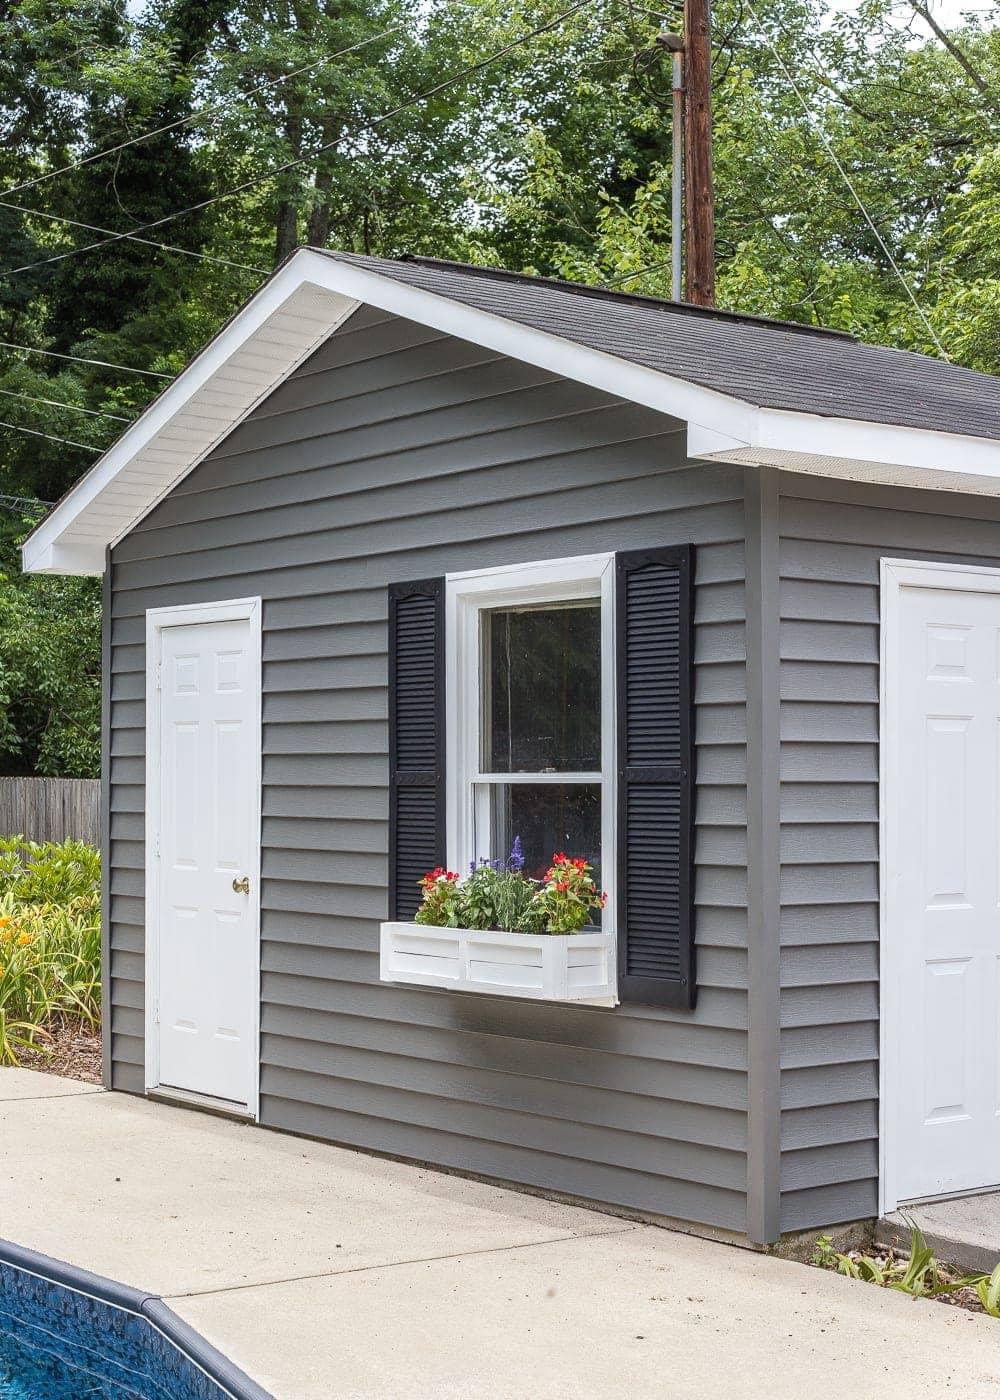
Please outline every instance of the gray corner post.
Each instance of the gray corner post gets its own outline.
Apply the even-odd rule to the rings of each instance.
[[[780,743],[780,704],[778,476],[772,468],[747,467],[744,478],[746,557],[746,662],[748,902],[748,1091],[747,1234],[754,1243],[771,1244],[780,1237],[780,856],[779,851]]]

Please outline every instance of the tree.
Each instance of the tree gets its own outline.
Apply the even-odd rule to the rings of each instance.
[[[0,191],[0,257],[0,340],[140,372],[0,348],[0,493],[55,501],[182,365],[299,242],[394,256],[411,250],[669,296],[671,135],[668,56],[656,38],[677,21],[677,0],[657,7],[620,0],[589,4],[524,43],[527,33],[564,12],[563,0],[197,0],[0,0]],[[864,0],[853,14],[810,0],[715,0],[715,125],[718,293],[724,307],[841,327],[874,341],[948,356],[976,368],[1000,371],[1000,0],[946,31],[928,0]],[[20,578],[11,532],[20,525],[6,508],[0,518],[0,763],[64,772],[92,771],[97,761],[97,599],[90,581]],[[105,239],[77,223],[123,232],[163,218],[145,242]]]
[[[52,776],[96,777],[100,771],[101,668],[100,664],[101,598],[98,580],[66,577],[22,577],[16,557],[16,545],[25,530],[11,531],[8,526],[0,542],[0,773],[35,773]]]

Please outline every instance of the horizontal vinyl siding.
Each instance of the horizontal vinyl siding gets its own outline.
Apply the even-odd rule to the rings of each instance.
[[[858,486],[785,476],[781,506],[781,735],[782,1229],[795,1231],[877,1214],[879,1009],[878,790],[880,561],[883,556],[997,564],[1000,559],[1000,520],[995,502],[938,493]]]
[[[363,309],[114,550],[111,680],[112,1003],[115,1085],[141,1089],[144,612],[148,607],[259,594],[263,597],[262,1122],[272,1126],[735,1230],[744,1225],[746,1112],[746,876],[742,477],[739,470],[684,462],[684,434],[659,415],[381,314]],[[685,542],[697,544],[696,600],[698,1007],[693,1014],[637,1007],[610,1012],[385,986],[378,981],[377,925],[387,912],[387,584],[502,563]]]

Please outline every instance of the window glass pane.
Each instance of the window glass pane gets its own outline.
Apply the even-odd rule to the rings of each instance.
[[[485,841],[477,831],[477,852],[493,859],[507,859],[516,837],[520,838],[525,874],[534,880],[543,877],[555,852],[563,852],[572,858],[583,857],[594,867],[594,880],[601,887],[601,789],[599,784],[483,784],[479,791],[486,799],[476,807],[481,811],[489,809],[489,828]]]
[[[601,768],[601,703],[600,608],[596,599],[583,604],[569,603],[527,608],[502,608],[482,613],[483,772],[595,772]]]

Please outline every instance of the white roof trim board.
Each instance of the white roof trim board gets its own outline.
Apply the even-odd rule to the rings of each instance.
[[[735,461],[829,476],[1000,495],[1000,440],[763,407],[402,282],[322,253],[307,249],[295,253],[44,519],[22,547],[25,571],[101,575],[107,548],[120,540],[363,302],[687,422],[689,454],[706,460]]]

